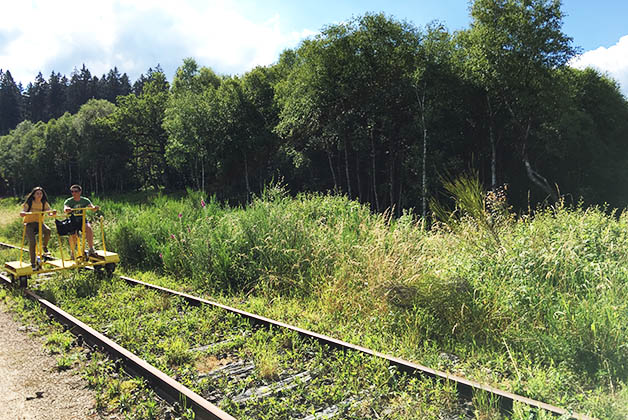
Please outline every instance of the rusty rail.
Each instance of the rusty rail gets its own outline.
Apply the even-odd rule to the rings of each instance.
[[[159,395],[171,404],[177,403],[194,411],[196,418],[206,420],[235,420],[235,418],[223,411],[188,388],[173,379],[152,365],[74,317],[28,289],[23,289],[24,294],[29,298],[37,302],[45,308],[46,312],[68,327],[73,334],[81,336],[86,343],[93,347],[101,348],[113,358],[121,361],[129,374],[145,378],[155,391]],[[0,273],[0,279],[11,285],[11,279]]]
[[[556,416],[564,416],[569,419],[590,420],[595,420],[594,418],[545,403],[505,391],[458,376],[437,370],[353,344],[278,321],[205,299],[124,276],[118,276],[129,284],[138,285],[181,297],[191,304],[196,305],[208,304],[248,318],[253,323],[289,329],[296,332],[302,336],[313,339],[337,349],[356,351],[387,360],[391,365],[396,366],[399,370],[412,374],[418,374],[432,378],[454,382],[461,396],[470,399],[477,392],[485,392],[497,399],[500,409],[506,413],[512,413],[513,403],[518,402],[536,408],[544,410]]]
[[[288,329],[296,332],[304,337],[316,340],[331,347],[343,350],[351,350],[356,351],[386,360],[391,365],[406,373],[419,375],[446,381],[450,381],[455,384],[460,396],[469,400],[477,393],[486,393],[496,400],[501,411],[506,414],[511,414],[515,402],[546,411],[555,416],[571,419],[586,420],[598,420],[592,417],[519,395],[461,377],[437,370],[412,362],[340,340],[255,314],[202,298],[120,275],[120,278],[130,284],[146,287],[183,298],[189,303],[196,306],[207,304],[246,317],[251,323]],[[6,244],[0,242],[0,246],[6,246],[14,248],[19,248],[12,245]]]

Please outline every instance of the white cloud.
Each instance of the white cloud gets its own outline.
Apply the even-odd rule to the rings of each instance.
[[[11,71],[15,80],[28,84],[40,70],[46,79],[52,70],[69,76],[74,68],[80,68],[83,62],[94,75],[99,76],[115,66],[122,72],[126,72],[133,80],[149,68],[160,64],[170,78],[185,57],[194,57],[201,66],[209,66],[219,73],[233,74],[245,72],[257,65],[267,65],[276,61],[283,49],[296,46],[300,40],[316,32],[305,30],[299,34],[282,31],[279,14],[264,22],[255,22],[239,12],[234,2],[226,0],[188,1],[157,0],[77,1],[51,2],[47,0],[7,2],[0,17],[0,68]]]
[[[3,13],[0,19],[0,30],[7,34],[0,49],[0,65],[12,72],[16,80],[32,80],[39,70],[44,70],[48,63],[54,62],[56,57],[63,57],[77,50],[84,50],[90,46],[103,51],[111,50],[113,33],[111,8],[104,5],[95,10],[76,1],[65,2],[61,8],[58,2],[32,1],[34,2],[11,2],[8,13]],[[81,66],[81,58],[77,56],[78,62],[74,65]]]
[[[621,90],[625,97],[628,98],[628,35],[620,38],[616,44],[608,48],[600,47],[594,50],[588,51],[576,58],[570,63],[573,67],[581,69],[588,67],[592,67],[606,73],[614,79],[619,82]]]

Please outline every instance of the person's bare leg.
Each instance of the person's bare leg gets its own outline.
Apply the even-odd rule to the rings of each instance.
[[[86,233],[85,231],[87,241],[89,245],[88,256],[93,257],[97,256],[97,254],[93,246],[93,231],[91,227],[91,225],[86,225]]]
[[[75,259],[75,252],[77,239],[77,235],[75,234],[71,234],[73,235],[69,235],[70,250],[72,259]]]
[[[91,250],[92,248],[93,250],[93,231],[91,227],[91,225],[86,225],[86,236],[88,244]]]

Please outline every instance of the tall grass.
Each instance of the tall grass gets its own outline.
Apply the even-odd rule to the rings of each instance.
[[[184,198],[175,201],[161,195],[151,199],[143,206],[127,207],[122,211],[114,211],[112,226],[108,233],[111,247],[124,256],[123,261],[128,267],[161,270],[190,279],[198,286],[211,290],[251,290],[300,294],[309,294],[321,279],[326,279],[333,275],[337,258],[347,249],[351,249],[364,233],[361,224],[373,217],[365,207],[340,197],[335,198],[318,195],[300,196],[295,199],[291,198],[280,188],[269,188],[246,208],[225,209],[213,199],[205,201],[198,194],[191,192]]]
[[[256,294],[313,297],[331,312],[352,318],[392,313],[417,329],[408,333],[444,341],[452,340],[490,344],[498,348],[524,352],[546,362],[567,363],[594,377],[620,378],[628,376],[628,312],[626,274],[628,216],[608,214],[603,209],[558,207],[537,211],[534,217],[506,218],[499,224],[478,220],[495,216],[486,210],[457,219],[455,232],[445,228],[425,230],[419,221],[408,214],[399,219],[371,214],[366,207],[341,197],[312,194],[290,198],[279,188],[270,188],[246,208],[226,209],[213,200],[201,203],[201,197],[193,193],[176,201],[160,195],[145,204],[118,211],[110,235],[112,244],[129,266],[154,268],[182,276],[195,287],[210,291],[241,290]],[[480,230],[490,230],[486,236]]]
[[[624,384],[628,382],[628,215],[597,208],[555,206],[517,217],[509,212],[503,196],[486,196],[478,185],[463,182],[451,185],[454,198],[458,187],[466,197],[452,217],[427,229],[424,222],[407,213],[400,218],[372,214],[367,207],[343,197],[315,194],[288,196],[281,187],[270,187],[246,207],[229,208],[191,191],[178,198],[157,195],[136,203],[100,199],[108,224],[108,247],[121,254],[123,264],[129,268],[152,269],[176,276],[186,287],[217,294],[230,294],[277,302],[293,299],[299,302],[299,310],[285,312],[316,323],[317,330],[437,366],[440,351],[459,352],[464,358],[485,364],[481,370],[471,362],[460,368],[479,378],[499,382],[514,390],[552,403],[573,405],[612,419],[628,414],[619,407],[628,405]],[[1,233],[10,234],[12,229],[5,227]]]

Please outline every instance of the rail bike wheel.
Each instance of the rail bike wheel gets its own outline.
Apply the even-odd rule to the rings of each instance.
[[[116,264],[114,263],[106,263],[104,267],[106,275],[109,277],[112,277],[116,267]]]
[[[104,277],[105,273],[104,266],[100,265],[94,265],[93,267],[96,277],[100,279]]]
[[[15,275],[11,273],[7,273],[7,276],[11,281],[10,287],[16,287],[17,283],[17,279]]]

